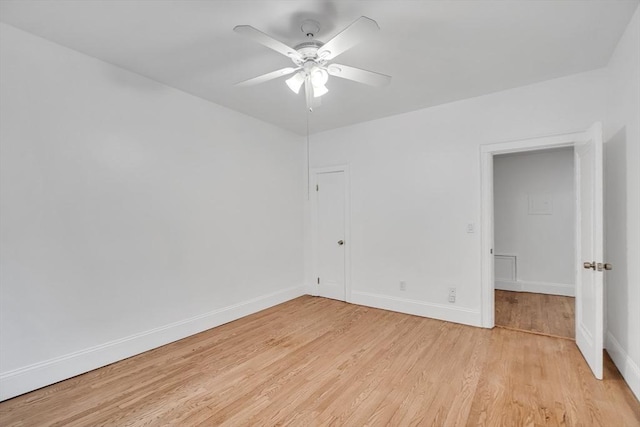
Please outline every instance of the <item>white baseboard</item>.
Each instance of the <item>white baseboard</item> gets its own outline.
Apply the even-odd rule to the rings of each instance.
[[[258,297],[147,331],[27,366],[6,372],[0,373],[0,401],[43,387],[144,352],[243,317],[298,297],[305,294],[305,288],[301,286],[286,289]]]
[[[361,305],[393,311],[457,323],[481,327],[481,314],[479,310],[457,307],[453,304],[447,305],[426,302],[418,300],[407,299],[390,296],[358,291],[352,291],[351,296],[351,303]]]
[[[575,295],[575,286],[570,284],[553,283],[545,282],[513,281],[495,279],[495,289],[510,291],[525,292],[540,293],[554,295],[558,295],[574,297]]]
[[[616,366],[638,400],[640,400],[640,367],[633,361],[622,347],[616,338],[608,331],[606,334],[605,348]]]

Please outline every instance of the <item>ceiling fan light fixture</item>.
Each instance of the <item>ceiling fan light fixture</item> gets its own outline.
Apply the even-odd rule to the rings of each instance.
[[[302,85],[303,84],[305,79],[301,72],[299,72],[295,74],[290,78],[286,80],[286,83],[291,90],[296,94],[298,94]]]
[[[319,97],[328,93],[328,89],[327,87],[323,85],[317,86],[318,85],[313,85],[313,94],[315,98]]]
[[[328,79],[328,75],[327,71],[321,68],[315,68],[311,73],[311,81],[314,87],[315,88],[322,87],[327,83]]]

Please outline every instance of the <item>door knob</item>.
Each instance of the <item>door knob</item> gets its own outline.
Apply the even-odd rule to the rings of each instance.
[[[612,264],[608,263],[605,263],[604,265],[604,269],[607,270],[612,270],[613,266],[612,268]]]
[[[337,244],[341,246],[344,245],[344,241],[342,240],[340,240],[336,243],[339,243]]]
[[[584,268],[587,269],[591,269],[595,270],[596,268],[596,263],[594,262],[584,262],[583,265]]]

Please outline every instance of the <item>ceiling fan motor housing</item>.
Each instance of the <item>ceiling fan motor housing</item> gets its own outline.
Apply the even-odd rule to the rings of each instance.
[[[303,65],[306,61],[312,60],[319,63],[322,59],[318,57],[317,53],[320,48],[325,44],[316,40],[304,42],[296,45],[294,49],[299,53],[303,60],[296,58],[292,58],[294,63],[299,66]]]

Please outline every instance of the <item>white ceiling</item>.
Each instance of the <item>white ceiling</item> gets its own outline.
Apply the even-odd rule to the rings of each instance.
[[[299,26],[304,19],[315,19],[323,25],[317,38],[325,42],[361,15],[377,20],[381,30],[375,36],[338,57],[336,61],[394,76],[390,87],[375,88],[335,78],[326,85],[330,91],[310,117],[311,132],[316,132],[541,81],[605,66],[611,54],[638,4],[638,0],[580,1],[542,0],[518,1],[418,1],[414,0],[338,1],[145,0],[52,0],[48,1],[2,0],[0,4],[0,20],[6,23],[197,96],[301,134],[306,132],[304,97],[293,95],[282,78],[252,87],[234,87],[235,82],[291,65],[287,58],[232,31],[237,24],[252,25],[291,46],[305,40]]]

